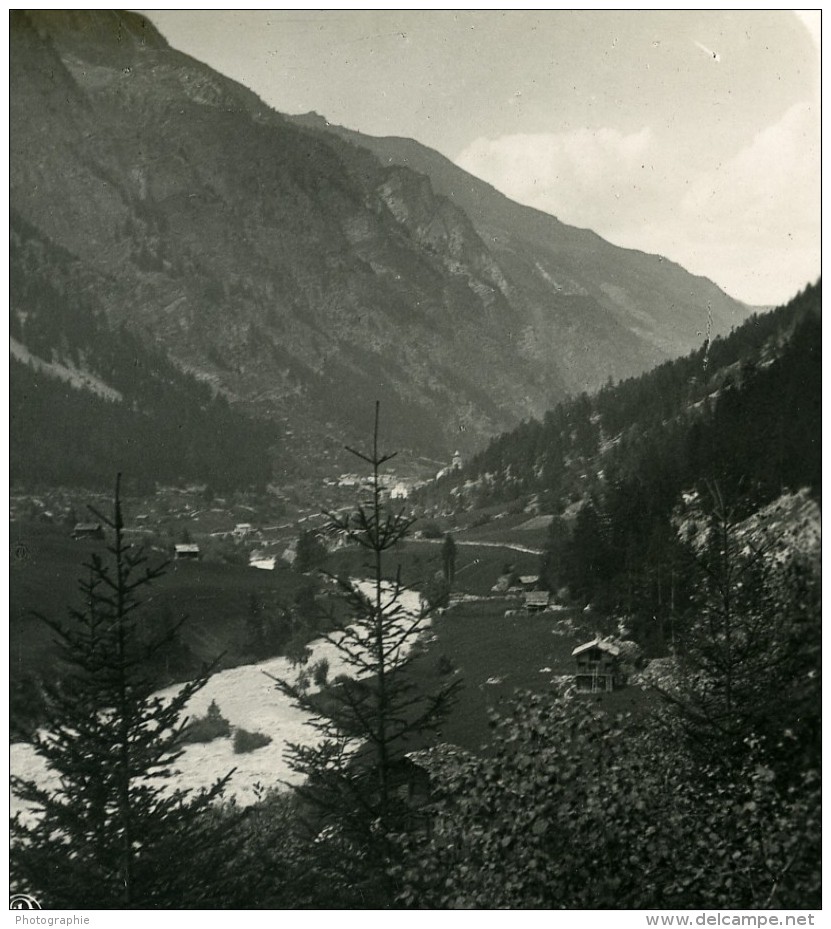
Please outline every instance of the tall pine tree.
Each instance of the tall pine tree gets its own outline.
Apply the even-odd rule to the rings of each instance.
[[[414,610],[405,606],[406,590],[399,567],[388,580],[385,557],[405,538],[414,520],[385,502],[379,468],[395,456],[379,452],[379,406],[376,402],[372,450],[367,453],[346,449],[369,466],[368,499],[345,517],[329,513],[330,529],[369,555],[369,582],[361,583],[335,577],[350,618],[330,617],[327,625],[334,630],[324,636],[350,670],[319,695],[282,679],[277,686],[311,716],[320,741],[313,745],[292,744],[288,756],[291,767],[306,778],[296,791],[310,813],[318,836],[318,866],[326,860],[329,847],[330,879],[341,879],[357,896],[358,906],[385,905],[392,897],[386,874],[395,845],[390,836],[407,826],[409,811],[399,792],[399,772],[406,767],[406,751],[423,746],[424,735],[436,731],[460,684],[454,681],[428,693],[418,687],[408,672],[415,643],[429,615],[429,607]]]
[[[54,790],[27,778],[15,777],[11,786],[28,811],[12,820],[11,875],[13,889],[33,894],[44,908],[85,907],[96,909],[174,908],[228,905],[228,888],[217,878],[229,852],[225,837],[233,832],[233,822],[216,817],[211,805],[219,798],[231,774],[197,794],[174,789],[172,780],[187,722],[182,715],[188,701],[207,682],[208,671],[183,686],[168,700],[152,694],[156,687],[144,671],[148,660],[165,648],[178,631],[178,624],[155,635],[141,628],[139,592],[163,573],[164,565],[151,567],[144,552],[128,543],[124,536],[119,474],[111,519],[94,511],[111,532],[106,557],[94,553],[85,565],[87,576],[79,584],[85,600],[84,609],[71,609],[69,623],[41,617],[55,633],[65,670],[47,690],[47,723],[33,738],[34,749],[61,781]]]
[[[770,759],[790,772],[802,764],[819,767],[819,739],[820,671],[819,510],[805,495],[787,495],[747,519],[741,519],[724,498],[718,485],[712,484],[711,500],[690,494],[678,511],[679,533],[687,547],[688,569],[694,581],[690,602],[677,637],[677,673],[658,689],[675,709],[683,730],[698,756],[716,763],[737,763],[757,742]]]

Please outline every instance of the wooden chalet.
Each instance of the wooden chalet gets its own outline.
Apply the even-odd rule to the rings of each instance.
[[[526,591],[524,594],[524,602],[525,610],[530,613],[544,611],[549,605],[550,594],[546,591],[535,591]]]
[[[573,649],[572,654],[576,661],[575,683],[578,690],[594,693],[603,692],[610,692],[624,684],[624,678],[620,668],[620,651],[618,647],[598,636],[592,640]]]
[[[94,523],[77,523],[74,528],[71,535],[73,539],[78,540],[87,539],[100,540],[104,540],[104,533],[103,528],[100,522]]]
[[[199,560],[201,556],[199,545],[194,543],[183,543],[174,545],[174,560]]]

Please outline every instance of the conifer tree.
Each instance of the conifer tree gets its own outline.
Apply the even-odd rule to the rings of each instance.
[[[455,578],[456,550],[456,545],[451,533],[447,532],[445,535],[442,547],[442,567],[444,579],[448,586],[448,588],[452,586]]]
[[[207,682],[209,668],[167,700],[153,694],[155,687],[143,668],[176,637],[181,622],[154,635],[141,628],[139,591],[162,575],[165,565],[150,565],[144,552],[125,541],[118,475],[112,518],[92,510],[109,529],[108,557],[94,553],[85,565],[87,577],[79,582],[86,606],[70,610],[69,622],[40,617],[54,631],[64,670],[48,688],[45,727],[32,737],[33,748],[60,780],[56,789],[22,777],[13,778],[12,788],[28,810],[12,820],[11,887],[34,895],[44,908],[85,907],[96,909],[173,908],[228,905],[226,891],[216,867],[229,853],[224,838],[234,825],[211,814],[212,805],[220,796],[231,774],[197,794],[172,788],[172,777],[188,722],[181,716],[189,699]]]
[[[348,880],[359,883],[360,903],[380,905],[390,900],[385,874],[392,848],[391,834],[405,826],[408,812],[396,790],[395,772],[409,749],[424,745],[413,740],[437,729],[460,684],[454,681],[428,693],[418,688],[407,671],[413,656],[412,648],[429,615],[429,608],[407,609],[404,604],[405,587],[399,565],[389,580],[385,558],[406,536],[414,520],[384,503],[379,468],[395,456],[379,452],[379,406],[376,402],[372,450],[368,453],[346,449],[369,466],[368,499],[345,517],[329,513],[330,529],[367,553],[370,581],[361,583],[332,575],[350,615],[346,620],[330,614],[324,639],[332,645],[351,672],[338,678],[322,695],[310,693],[297,684],[280,679],[278,687],[311,715],[320,740],[316,745],[291,744],[287,757],[292,769],[306,778],[296,790],[312,814],[319,835],[335,839],[331,847],[346,848],[352,872]]]
[[[686,735],[700,756],[720,762],[734,762],[747,752],[751,741],[761,739],[765,751],[772,756],[785,752],[786,766],[794,767],[796,755],[811,757],[816,734],[812,728],[819,700],[819,647],[820,620],[818,568],[781,532],[789,517],[780,513],[785,504],[774,503],[744,521],[725,500],[718,485],[712,484],[709,506],[697,495],[691,495],[680,510],[680,531],[687,545],[691,573],[695,580],[685,626],[678,635],[678,672],[674,680],[658,689],[676,710]]]

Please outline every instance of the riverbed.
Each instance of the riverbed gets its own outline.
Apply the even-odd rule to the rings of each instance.
[[[249,753],[234,754],[233,737],[217,739],[209,743],[188,745],[176,763],[177,774],[171,781],[171,787],[196,790],[207,787],[236,767],[225,796],[234,797],[240,805],[253,804],[262,790],[297,783],[299,776],[290,769],[284,756],[288,743],[315,744],[319,735],[308,723],[309,716],[292,704],[291,700],[279,691],[272,678],[295,679],[300,669],[292,666],[286,657],[275,658],[218,672],[189,702],[186,712],[191,717],[204,716],[211,701],[216,701],[221,713],[231,725],[270,736],[271,743]],[[56,789],[60,781],[28,743],[14,743],[10,749],[10,768],[12,774],[34,779],[43,786]],[[325,658],[329,663],[329,679],[352,672],[334,645],[324,640],[316,640],[309,645],[312,654],[307,667]],[[399,600],[406,614],[415,615],[419,608],[418,591],[404,591]],[[173,687],[158,692],[161,697],[168,697],[178,689]],[[11,814],[23,808],[13,795]],[[362,581],[361,588],[368,593],[371,586]],[[317,690],[313,682],[308,692]]]

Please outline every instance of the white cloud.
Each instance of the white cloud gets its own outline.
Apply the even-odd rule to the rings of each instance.
[[[819,119],[810,104],[800,104],[791,108],[779,122],[759,132],[747,147],[714,171],[697,179],[682,201],[682,208],[692,221],[726,224],[741,228],[743,234],[752,237],[763,236],[772,224],[779,223],[815,226],[818,233],[820,195]]]
[[[647,128],[627,136],[613,129],[602,128],[595,131],[584,129],[563,133],[507,135],[496,139],[478,138],[456,160],[461,167],[493,184],[513,199],[557,215],[563,222],[595,228],[599,223],[607,227],[618,217],[627,220],[634,192],[645,183],[644,178],[652,166],[647,164],[652,143],[652,132]]]
[[[678,226],[687,231],[686,254],[699,266],[704,255],[713,266],[709,274],[748,302],[778,302],[818,275],[820,268],[820,235],[821,207],[819,117],[812,104],[800,104],[791,108],[780,121],[757,134],[747,147],[712,172],[697,177],[682,200]]]
[[[542,209],[573,225],[591,228],[617,244],[666,255],[695,273],[708,276],[737,298],[756,304],[783,302],[820,272],[820,187],[819,114],[812,104],[794,105],[777,123],[762,130],[742,150],[710,171],[693,164],[694,152],[681,155],[666,149],[648,127],[628,135],[609,128],[545,134],[507,135],[494,140],[479,138],[457,158],[458,164],[520,202]]]

